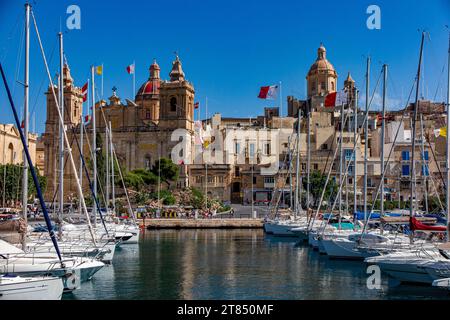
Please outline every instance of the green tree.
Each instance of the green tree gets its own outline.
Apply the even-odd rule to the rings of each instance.
[[[158,177],[152,172],[148,170],[144,169],[136,169],[131,171],[132,173],[137,175],[141,177],[145,185],[157,185],[158,181]]]
[[[124,174],[124,181],[127,188],[130,187],[135,190],[138,190],[144,186],[145,184],[141,176],[132,172],[127,172],[125,173]]]
[[[22,165],[7,164],[5,165],[0,165],[0,200],[4,199],[3,198],[3,193],[5,196],[5,201],[17,200],[21,200],[22,188],[22,179],[23,169]],[[30,170],[28,172],[28,191],[29,199],[34,199],[37,195],[37,190],[34,184]],[[47,184],[46,177],[40,175],[38,170],[34,168],[38,178],[39,184],[43,193],[45,192]]]
[[[441,204],[444,206],[446,201],[445,199],[445,195],[441,195],[439,198],[436,196],[428,196],[428,209],[429,213],[433,213],[440,212],[442,211]],[[422,207],[424,211],[425,209],[425,197],[422,202]]]
[[[316,170],[311,173],[310,178],[310,190],[314,206],[318,206],[323,189],[325,185],[326,179],[326,175],[321,173],[321,172]],[[331,195],[334,197],[337,195],[338,190],[338,186],[334,179],[330,179],[327,185],[324,197],[325,202],[326,200],[327,202]],[[303,181],[303,186],[306,191],[306,187],[307,189],[306,178]]]
[[[155,176],[160,177],[161,181],[166,183],[169,188],[170,186],[170,182],[176,181],[178,179],[179,173],[179,167],[173,163],[171,159],[165,158],[161,158],[161,159],[156,161],[151,171],[155,174]]]

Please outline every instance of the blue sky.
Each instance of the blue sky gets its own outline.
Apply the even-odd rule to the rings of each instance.
[[[442,72],[447,60],[448,30],[444,25],[450,25],[450,0],[423,1],[347,0],[336,1],[241,0],[213,1],[186,0],[158,1],[95,1],[73,0],[69,1],[37,0],[32,3],[52,73],[56,74],[58,67],[57,33],[61,24],[65,32],[65,51],[76,85],[82,86],[88,77],[90,64],[104,64],[104,96],[109,97],[113,86],[118,87],[118,95],[123,99],[132,97],[132,77],[126,73],[125,67],[136,60],[136,85],[137,89],[147,78],[150,65],[155,57],[161,68],[161,76],[167,80],[175,50],[179,52],[187,79],[195,85],[196,100],[203,104],[201,117],[205,116],[204,100],[208,96],[208,113],[220,112],[225,116],[254,117],[262,113],[264,107],[278,105],[278,101],[264,101],[256,98],[260,86],[282,82],[283,114],[286,114],[286,95],[305,98],[305,76],[311,64],[315,61],[317,48],[322,41],[327,50],[327,57],[337,70],[339,77],[338,86],[342,87],[346,75],[350,70],[360,90],[364,91],[365,60],[367,55],[372,56],[372,90],[380,73],[382,64],[389,64],[388,95],[391,109],[398,109],[410,90],[417,68],[420,39],[419,29],[425,29],[431,34],[425,45],[424,59],[423,96],[433,100],[437,90],[436,100],[443,101],[446,93],[446,70]],[[21,108],[23,104],[23,87],[15,81],[23,79],[23,1],[0,0],[0,60],[5,67],[9,82],[13,87],[15,103]],[[34,115],[30,120],[31,129],[41,133],[45,126],[46,109],[44,93],[48,83],[33,29],[31,35],[30,108]],[[67,6],[77,4],[81,10],[81,30],[67,30],[65,26]],[[366,8],[374,3],[381,8],[381,30],[368,30]],[[13,119],[2,83],[0,91],[0,105],[4,108],[0,115],[0,121],[11,123]]]

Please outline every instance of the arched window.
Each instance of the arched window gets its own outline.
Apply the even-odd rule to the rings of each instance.
[[[148,153],[145,157],[145,164],[144,162],[145,168],[146,170],[150,170],[151,168],[151,157]]]
[[[177,101],[176,97],[172,97],[170,100],[170,111],[175,112],[177,108]]]
[[[333,81],[331,83],[331,90],[334,91],[335,91],[335,85]]]
[[[13,164],[15,159],[15,155],[14,148],[12,143],[10,143],[8,147],[8,153],[9,163]]]

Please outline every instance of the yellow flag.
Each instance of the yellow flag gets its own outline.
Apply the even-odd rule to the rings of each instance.
[[[440,128],[440,136],[446,137],[447,135],[447,127],[444,127]]]
[[[96,66],[96,74],[98,75],[102,75],[103,71],[103,65],[99,65],[101,66]]]

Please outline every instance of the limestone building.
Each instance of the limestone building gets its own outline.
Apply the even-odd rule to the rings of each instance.
[[[167,80],[160,79],[160,66],[154,61],[149,69],[149,78],[139,89],[133,101],[129,100],[124,104],[114,89],[108,103],[104,100],[97,102],[95,107],[97,132],[100,136],[99,145],[106,143],[106,128],[111,123],[114,147],[122,166],[128,170],[139,168],[150,168],[159,157],[171,157],[171,151],[178,141],[173,141],[172,134],[176,129],[185,129],[188,133],[193,131],[194,96],[195,92],[193,85],[186,80],[180,59],[176,56]],[[58,117],[52,92],[50,87],[47,93],[47,115],[46,128],[43,137],[45,152],[45,174],[48,180],[46,196],[48,200],[53,198],[58,186],[58,170],[59,166],[58,147]],[[81,88],[75,86],[71,76],[69,66],[64,65],[65,122],[73,155],[77,168],[80,164],[80,158],[76,141],[80,141],[80,130],[82,99]],[[74,176],[66,154],[65,158],[64,187],[65,198],[77,194]],[[83,152],[86,158],[91,158],[90,144],[92,143],[92,122],[85,126],[86,130],[83,141]],[[181,187],[188,184],[186,165],[180,164],[180,178],[176,185]],[[83,188],[87,193],[88,189],[87,179],[83,179]],[[55,87],[57,94],[59,88]]]
[[[19,132],[19,130],[12,124],[0,124],[0,164],[23,164],[23,147]],[[33,163],[36,163],[36,143],[38,138],[37,134],[29,133],[28,139],[29,149],[30,155]]]

